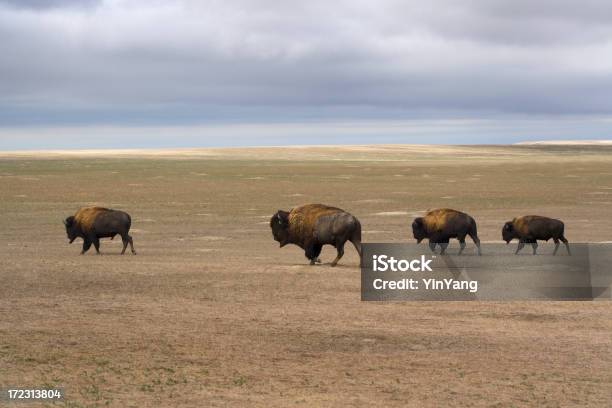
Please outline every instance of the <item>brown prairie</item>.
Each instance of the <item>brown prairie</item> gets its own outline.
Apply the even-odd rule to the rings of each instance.
[[[297,407],[374,406],[397,407],[527,406],[612,407],[612,302],[509,302],[361,302],[358,253],[349,249],[336,269],[306,265],[303,251],[293,245],[281,251],[270,237],[269,221],[272,210],[322,201],[359,215],[365,242],[410,242],[408,218],[429,208],[452,207],[476,214],[485,257],[487,241],[500,242],[500,226],[517,214],[552,214],[565,222],[567,233],[577,242],[609,241],[612,221],[612,146],[577,147],[481,146],[352,146],[295,148],[209,149],[163,156],[139,152],[117,158],[116,152],[63,156],[0,157],[0,384],[64,387],[66,406]],[[136,257],[116,257],[121,241],[105,241],[108,256],[79,256],[60,236],[58,220],[91,201],[139,214],[135,229],[142,252]],[[335,255],[334,248],[325,246],[321,255],[325,260]],[[334,175],[352,176],[349,182]]]

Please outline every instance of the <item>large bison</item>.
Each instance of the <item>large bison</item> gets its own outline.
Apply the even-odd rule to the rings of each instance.
[[[133,254],[137,254],[134,249],[132,237],[128,233],[131,226],[131,219],[130,215],[122,211],[115,210],[99,207],[85,207],[78,210],[75,215],[69,217],[64,220],[67,236],[71,243],[80,236],[83,240],[83,246],[81,254],[84,254],[93,244],[98,254],[100,242],[99,239],[109,237],[112,239],[117,235],[121,236],[123,243],[123,248],[121,254],[125,253],[126,248],[129,242]]]
[[[288,244],[293,244],[297,245],[305,250],[305,255],[312,265],[316,262],[320,262],[319,257],[323,245],[333,245],[337,250],[337,255],[330,265],[335,267],[344,254],[344,246],[347,241],[352,242],[361,257],[361,224],[354,216],[340,209],[320,204],[309,204],[294,208],[288,212],[280,210],[270,218],[270,225],[274,239],[283,247]]]
[[[555,244],[553,255],[556,255],[559,247],[559,240],[565,244],[568,254],[571,254],[569,245],[567,240],[564,236],[564,223],[559,220],[541,216],[530,215],[517,218],[505,223],[502,229],[502,238],[508,244],[515,238],[519,239],[519,243],[515,253],[516,255],[528,242],[532,247],[534,256],[538,247],[537,240],[542,240],[547,241],[552,238]]]
[[[451,209],[438,209],[429,211],[424,217],[415,218],[412,224],[413,235],[419,244],[426,237],[429,241],[429,246],[433,253],[437,243],[441,249],[441,254],[444,254],[449,242],[450,238],[457,238],[460,243],[460,247],[459,254],[461,254],[466,246],[465,242],[465,238],[468,234],[477,246],[478,255],[481,255],[480,241],[477,235],[477,226],[475,220],[470,216],[462,212]]]

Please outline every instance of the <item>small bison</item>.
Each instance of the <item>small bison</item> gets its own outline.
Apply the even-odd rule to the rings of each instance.
[[[470,216],[462,212],[451,209],[435,209],[427,212],[426,216],[415,218],[412,224],[413,235],[419,244],[426,237],[429,241],[429,246],[433,253],[437,243],[441,249],[441,254],[444,254],[449,242],[449,238],[457,238],[460,243],[460,247],[459,254],[461,254],[466,246],[465,239],[466,235],[469,235],[477,246],[478,255],[481,255],[480,241],[477,235],[477,226],[475,220]]]
[[[312,265],[316,262],[321,263],[319,257],[323,245],[333,245],[337,250],[337,255],[330,265],[335,267],[344,254],[344,246],[347,241],[352,242],[361,257],[361,225],[356,217],[340,209],[320,204],[308,204],[293,209],[288,212],[280,210],[270,218],[270,225],[274,239],[283,247],[288,244],[295,244],[305,250],[305,255]]]
[[[532,247],[534,256],[538,247],[537,240],[542,240],[547,241],[552,238],[555,244],[553,255],[556,255],[559,247],[559,240],[565,244],[568,254],[571,255],[570,248],[567,240],[564,236],[564,223],[559,220],[541,216],[530,215],[519,217],[505,223],[502,230],[502,238],[508,244],[515,238],[519,239],[519,243],[515,253],[516,255],[528,242]]]
[[[131,226],[131,219],[130,215],[122,211],[115,210],[99,207],[85,207],[78,210],[75,215],[69,217],[64,220],[67,235],[70,243],[79,237],[83,238],[83,246],[81,254],[84,254],[93,244],[98,254],[100,254],[99,249],[100,243],[99,239],[109,237],[113,239],[118,233],[121,237],[123,242],[123,249],[121,254],[124,254],[129,242],[133,254],[137,254],[134,249],[132,237],[128,233]]]

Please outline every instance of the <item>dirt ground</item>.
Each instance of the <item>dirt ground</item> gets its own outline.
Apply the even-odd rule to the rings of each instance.
[[[450,207],[468,212],[477,220],[482,241],[500,241],[501,225],[515,216],[531,213],[563,218],[569,242],[598,242],[612,240],[612,146],[522,146],[504,147],[358,146],[166,151],[0,154],[0,386],[63,387],[68,407],[105,406],[416,406],[612,406],[612,302],[361,302],[358,257],[351,246],[337,268],[329,267],[335,251],[327,246],[322,253],[324,265],[308,266],[301,250],[294,246],[279,249],[267,224],[274,211],[309,202],[322,202],[346,209],[362,221],[365,242],[409,242],[411,219],[429,208]],[[121,240],[102,240],[102,255],[79,255],[80,240],[69,246],[61,221],[81,206],[94,204],[126,210],[133,216],[132,234],[138,255],[119,256]]]

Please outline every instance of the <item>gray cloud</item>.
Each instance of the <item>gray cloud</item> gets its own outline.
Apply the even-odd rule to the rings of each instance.
[[[4,5],[15,8],[36,9],[47,9],[67,7],[90,7],[101,3],[102,0],[0,0],[0,5]]]
[[[411,2],[388,0],[374,2],[338,1],[287,2],[278,0],[221,2],[215,1],[169,1],[117,0],[77,2],[78,1],[0,1],[0,73],[0,126],[95,124],[157,124],[254,121],[263,122],[346,119],[494,118],[515,115],[547,115],[552,118],[570,115],[607,115],[612,109],[612,3],[605,1],[505,1],[495,0]]]

